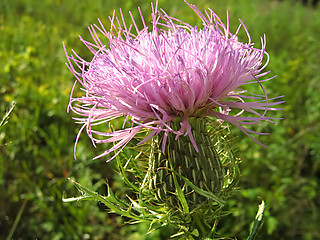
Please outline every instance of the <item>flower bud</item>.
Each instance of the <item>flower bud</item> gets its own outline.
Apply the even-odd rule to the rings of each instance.
[[[161,149],[164,134],[158,136],[154,143],[154,154],[153,158],[150,162],[150,180],[151,188],[155,190],[158,198],[161,202],[165,202],[171,207],[178,206],[179,202],[177,195],[177,188],[181,189],[189,206],[190,211],[200,205],[208,204],[209,199],[195,192],[187,183],[184,178],[188,179],[192,183],[197,187],[201,189],[212,193],[218,197],[224,184],[224,168],[222,164],[218,153],[215,149],[214,143],[212,140],[205,120],[201,118],[191,118],[189,121],[192,127],[192,134],[196,143],[198,151],[193,145],[189,137],[183,135],[176,139],[174,134],[169,133],[167,138],[165,152],[163,153]],[[181,129],[177,122],[170,125],[174,130]]]

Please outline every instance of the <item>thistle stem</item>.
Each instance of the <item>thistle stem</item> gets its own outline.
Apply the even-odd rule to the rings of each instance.
[[[208,237],[209,234],[210,236],[210,232],[211,232],[209,228],[204,224],[199,214],[196,214],[193,216],[194,220],[195,227],[199,232],[199,238],[202,239]]]

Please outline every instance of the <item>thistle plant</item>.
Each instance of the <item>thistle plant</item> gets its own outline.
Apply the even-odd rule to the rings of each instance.
[[[99,19],[99,25],[92,24],[89,28],[93,41],[80,39],[93,54],[93,58],[89,61],[83,60],[73,49],[71,56],[66,52],[68,61],[67,66],[76,78],[74,89],[79,83],[84,96],[74,96],[72,92],[68,109],[79,115],[76,119],[82,126],[76,140],[75,149],[81,132],[85,130],[95,146],[100,143],[113,143],[113,146],[94,158],[97,159],[113,153],[107,161],[116,159],[122,178],[136,196],[136,199],[119,200],[108,185],[108,196],[102,196],[73,181],[84,193],[82,197],[63,200],[94,199],[102,202],[112,211],[137,221],[145,221],[162,226],[171,225],[177,227],[178,231],[176,235],[189,239],[216,238],[215,228],[225,202],[239,180],[238,160],[228,134],[234,125],[260,145],[265,146],[254,138],[253,134],[262,135],[269,134],[253,131],[249,126],[267,122],[275,123],[273,117],[267,116],[267,112],[278,110],[274,106],[282,103],[281,97],[269,98],[262,84],[275,76],[267,77],[269,73],[264,70],[269,61],[269,56],[265,50],[267,37],[261,37],[261,48],[255,48],[248,31],[242,21],[234,34],[230,32],[228,19],[226,26],[210,8],[203,13],[194,5],[186,3],[202,21],[202,28],[194,27],[168,15],[164,10],[158,8],[158,1],[155,5],[151,4],[152,26],[148,26],[139,8],[143,28],[139,30],[138,25],[130,12],[132,24],[128,25],[120,10],[120,19],[114,14],[110,19],[110,30],[106,29]],[[126,156],[121,150],[132,140],[137,141],[136,156]],[[251,93],[242,88],[250,84],[255,84],[260,90],[262,94]],[[242,28],[248,36],[248,43],[240,42],[237,35]],[[124,119],[122,129],[113,129],[112,122]]]

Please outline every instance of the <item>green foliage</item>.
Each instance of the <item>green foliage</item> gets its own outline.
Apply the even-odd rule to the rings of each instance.
[[[110,187],[117,193],[125,195],[122,180],[113,173],[113,162],[106,164],[103,160],[91,161],[92,157],[103,151],[103,146],[96,150],[84,135],[80,140],[77,153],[78,159],[73,160],[73,144],[79,128],[66,112],[69,95],[74,79],[64,64],[65,60],[62,44],[63,40],[68,48],[76,49],[85,59],[90,59],[89,53],[78,40],[77,35],[90,39],[86,27],[100,17],[104,23],[115,8],[121,7],[126,18],[128,9],[138,18],[136,6],[140,5],[148,23],[150,10],[148,1],[109,1],[97,0],[93,1],[75,0],[68,1],[54,0],[2,0],[0,4],[0,113],[2,118],[14,100],[17,104],[7,124],[0,131],[0,228],[1,236],[7,237],[13,228],[13,239],[166,239],[166,234],[161,231],[144,237],[149,225],[123,225],[126,220],[105,212],[102,208],[88,202],[80,202],[71,204],[62,202],[63,191],[77,196],[77,192],[67,180],[68,176],[73,177],[82,184],[96,190],[102,194],[107,190],[103,179],[108,178]],[[202,10],[209,7],[215,10],[225,23],[226,10],[229,11],[231,28],[235,31],[240,17],[246,25],[254,42],[259,46],[259,37],[267,33],[267,50],[271,58],[268,69],[279,76],[264,85],[271,97],[285,95],[284,111],[277,113],[277,117],[283,117],[278,126],[267,124],[259,126],[259,130],[273,133],[269,136],[258,137],[269,149],[263,148],[235,129],[231,129],[236,137],[236,143],[243,160],[241,165],[242,175],[238,192],[231,196],[226,209],[233,213],[221,220],[218,227],[222,233],[244,239],[247,235],[261,197],[266,203],[264,222],[257,239],[320,239],[318,225],[320,218],[319,206],[320,192],[320,128],[318,123],[320,119],[320,68],[320,26],[319,9],[303,6],[298,1],[220,0],[189,0]],[[193,24],[200,24],[193,12],[181,1],[159,0],[159,5],[171,15]],[[243,41],[247,40],[244,32]]]

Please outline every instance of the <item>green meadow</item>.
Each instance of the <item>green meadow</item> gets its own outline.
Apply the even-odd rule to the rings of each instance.
[[[128,219],[121,218],[114,214],[107,214],[105,208],[98,203],[81,201],[72,203],[62,203],[63,197],[73,197],[81,195],[66,178],[70,177],[102,194],[106,191],[106,180],[117,195],[125,196],[125,185],[115,171],[116,167],[114,162],[105,163],[108,158],[93,161],[92,158],[111,146],[103,145],[94,148],[85,133],[81,136],[77,149],[77,160],[74,159],[74,142],[80,127],[73,119],[74,115],[67,112],[69,97],[75,78],[65,65],[66,59],[62,44],[64,42],[70,55],[72,48],[86,60],[90,60],[92,56],[79,40],[78,35],[91,40],[87,27],[101,19],[108,27],[108,16],[112,15],[114,9],[121,9],[130,24],[128,10],[132,11],[133,16],[139,20],[137,6],[141,6],[146,21],[150,22],[150,1],[134,0],[67,0],[1,0],[0,5],[0,120],[10,108],[13,101],[16,105],[7,124],[0,129],[0,239],[97,239],[121,240],[126,239],[169,239],[171,231],[166,229],[158,230],[146,235],[149,226],[145,224],[127,224]],[[264,148],[233,127],[233,144],[242,160],[240,166],[242,174],[239,187],[230,198],[226,207],[230,214],[221,219],[218,228],[221,235],[245,239],[262,198],[266,202],[266,208],[263,224],[257,239],[300,239],[307,240],[320,239],[319,223],[320,219],[320,19],[320,8],[304,5],[298,1],[254,0],[189,0],[201,10],[212,8],[225,24],[228,10],[231,32],[235,32],[241,18],[250,33],[252,41],[260,48],[260,37],[266,34],[270,62],[266,70],[278,77],[263,84],[270,97],[285,95],[283,109],[272,116],[284,119],[275,121],[279,124],[264,123],[254,130],[270,132],[270,136],[258,136],[257,139],[269,147]],[[159,5],[169,14],[193,25],[200,25],[200,21],[183,0],[159,0]],[[241,41],[248,41],[243,30],[240,36]]]

